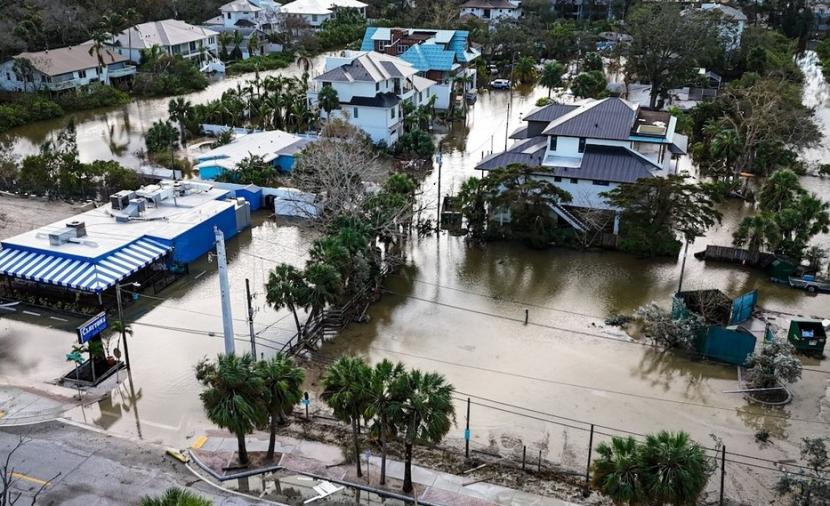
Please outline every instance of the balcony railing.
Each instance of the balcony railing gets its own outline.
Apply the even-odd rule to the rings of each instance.
[[[117,77],[122,77],[135,74],[136,72],[136,67],[132,65],[124,65],[126,66],[115,68],[108,68],[108,75],[110,78]]]
[[[67,80],[49,82],[45,83],[47,89],[54,91],[58,91],[75,88],[81,85],[81,79],[65,79]]]

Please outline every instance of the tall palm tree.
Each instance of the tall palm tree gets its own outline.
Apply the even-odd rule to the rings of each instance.
[[[302,386],[305,376],[303,369],[296,367],[293,358],[278,354],[269,360],[257,362],[257,373],[262,378],[267,395],[267,408],[270,419],[270,434],[267,459],[272,460],[274,455],[277,422],[283,420],[285,412],[302,400]]]
[[[766,247],[769,251],[774,251],[779,242],[780,230],[774,218],[768,212],[762,212],[759,214],[746,217],[741,221],[738,228],[733,234],[733,243],[737,246],[746,246],[750,255],[750,259],[754,264],[758,260],[761,250]]]
[[[640,470],[640,480],[645,493],[652,504],[694,505],[704,489],[714,468],[705,451],[684,432],[675,433],[662,431],[655,435],[651,434],[647,436],[638,453],[638,466]]]
[[[304,278],[309,288],[308,293],[308,303],[311,309],[309,320],[317,316],[327,305],[335,303],[339,298],[343,290],[341,275],[335,267],[325,263],[313,262],[306,266],[304,273]]]
[[[228,54],[227,48],[233,41],[233,37],[231,33],[227,32],[220,32],[217,38],[217,40],[220,46],[220,55],[222,60],[227,60],[229,55]]]
[[[168,111],[170,118],[178,123],[181,139],[182,146],[184,146],[186,139],[186,134],[185,125],[187,121],[193,114],[193,107],[190,101],[182,97],[177,97],[170,100],[168,106]]]
[[[257,52],[261,49],[261,45],[258,37],[256,33],[252,33],[249,38],[247,47],[249,56],[255,56]]]
[[[241,59],[241,46],[244,40],[244,38],[240,31],[235,30],[232,35],[232,42],[234,46],[232,53],[233,59]]]
[[[167,488],[161,496],[157,497],[146,496],[141,499],[140,506],[212,506],[213,502],[207,499],[201,497],[192,492],[178,488]]]
[[[596,448],[597,458],[592,466],[592,482],[604,494],[611,498],[617,504],[638,504],[643,500],[644,492],[638,479],[637,442],[631,437],[613,437],[610,443],[603,442]]]
[[[196,378],[206,388],[199,394],[209,420],[220,427],[228,429],[237,437],[239,458],[239,463],[246,466],[249,462],[245,439],[246,435],[252,433],[254,429],[265,424],[268,414],[264,401],[266,394],[264,381],[255,371],[255,360],[249,353],[242,356],[220,354],[215,362],[204,359],[195,366]]]
[[[125,10],[123,17],[126,29],[128,36],[128,57],[131,62],[132,60],[132,34],[135,23],[139,20],[139,16],[135,8],[131,7]]]
[[[535,67],[535,63],[532,57],[528,56],[523,56],[517,62],[513,71],[513,78],[518,81],[524,84],[528,84],[534,82],[538,76]]]
[[[107,33],[102,30],[95,30],[91,35],[91,43],[88,50],[88,54],[91,56],[95,55],[97,60],[97,66],[96,68],[99,80],[103,80],[102,75],[105,64],[104,55],[106,48],[106,43],[109,37]]]
[[[400,400],[395,397],[393,388],[399,377],[405,373],[404,365],[399,362],[395,364],[385,359],[373,367],[369,384],[368,393],[369,398],[367,414],[374,419],[373,429],[379,436],[381,448],[380,484],[385,485],[386,475],[387,446],[389,438],[397,433],[397,429],[394,424],[396,410],[400,404]]]
[[[551,61],[544,65],[540,79],[540,84],[548,89],[548,98],[551,98],[552,89],[562,86],[562,76],[564,72],[564,67],[556,61]]]
[[[291,311],[294,319],[298,334],[300,336],[302,329],[296,309],[307,307],[309,298],[309,289],[305,282],[302,272],[288,264],[283,263],[276,266],[270,274],[266,287],[266,300],[276,311],[284,307]]]
[[[318,94],[318,99],[319,107],[326,112],[327,117],[329,117],[332,110],[340,108],[340,101],[336,90],[331,86],[324,86]]]
[[[123,32],[125,22],[125,18],[115,12],[101,17],[100,26],[107,34],[112,45],[115,45],[117,36]]]
[[[455,421],[455,410],[452,401],[454,387],[446,382],[444,376],[438,373],[425,373],[419,370],[414,370],[398,377],[393,388],[393,395],[399,401],[394,410],[396,423],[404,435],[405,457],[405,466],[403,490],[407,494],[413,491],[412,476],[412,461],[413,445],[422,443],[437,444],[448,433]]]
[[[322,379],[323,389],[321,397],[333,411],[336,418],[351,425],[352,429],[357,476],[362,478],[362,473],[360,461],[360,450],[358,437],[359,421],[366,414],[369,402],[369,385],[372,373],[370,368],[362,358],[345,356],[340,358],[327,369]]]

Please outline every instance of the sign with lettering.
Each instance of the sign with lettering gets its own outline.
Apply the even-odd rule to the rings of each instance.
[[[106,312],[101,312],[87,321],[77,328],[78,339],[80,344],[84,344],[108,328],[108,324]]]

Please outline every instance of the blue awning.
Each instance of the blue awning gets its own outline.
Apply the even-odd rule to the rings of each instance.
[[[170,251],[170,247],[150,239],[143,238],[115,251],[104,257],[93,260],[84,260],[67,257],[43,251],[22,250],[11,247],[0,250],[0,275],[23,279],[90,292],[99,292],[107,289],[161,257]]]

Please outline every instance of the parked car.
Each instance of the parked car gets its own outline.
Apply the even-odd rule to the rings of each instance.
[[[801,277],[791,276],[788,279],[790,287],[803,289],[811,293],[822,292],[830,293],[830,280],[827,280],[810,275],[806,275]]]
[[[496,79],[490,82],[490,87],[494,89],[508,89],[512,86],[510,80],[506,79]]]

